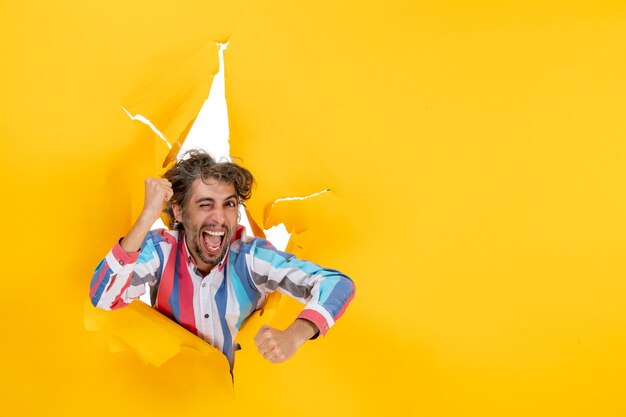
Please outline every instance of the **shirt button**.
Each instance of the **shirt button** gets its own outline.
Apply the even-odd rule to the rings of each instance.
[[[124,265],[124,261],[123,260],[119,260],[119,264],[123,266]]]
[[[204,283],[203,282],[202,287],[206,287],[206,283]]]
[[[205,318],[209,318],[209,314],[205,314],[204,317]]]

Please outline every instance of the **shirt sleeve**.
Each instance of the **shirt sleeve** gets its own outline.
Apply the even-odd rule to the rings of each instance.
[[[355,295],[355,287],[353,281],[346,275],[336,270],[322,267],[314,263],[298,259],[294,255],[277,250],[266,240],[257,238],[253,240],[247,260],[251,276],[254,283],[260,291],[265,292],[277,291],[290,296],[305,304],[305,307],[298,317],[310,321],[316,325],[323,336],[343,313]]]
[[[159,270],[163,261],[161,252],[154,240],[163,240],[158,238],[159,231],[151,231],[146,236],[139,252],[126,252],[118,242],[98,265],[95,270],[90,285],[90,297],[92,304],[96,307],[108,310],[116,309],[125,306],[146,292],[146,284],[154,285],[160,278]]]

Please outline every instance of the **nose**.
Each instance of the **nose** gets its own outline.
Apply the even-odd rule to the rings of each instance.
[[[224,224],[225,220],[225,212],[224,208],[220,205],[215,205],[212,211],[211,212],[211,221],[218,225],[220,225]]]

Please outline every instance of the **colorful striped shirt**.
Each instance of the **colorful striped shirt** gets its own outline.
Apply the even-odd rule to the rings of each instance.
[[[123,307],[146,292],[146,283],[156,290],[156,298],[153,302],[155,308],[223,352],[228,359],[232,369],[234,362],[235,338],[244,320],[262,306],[268,294],[274,291],[289,295],[306,305],[298,317],[311,321],[323,336],[342,314],[354,296],[355,289],[352,280],[339,271],[323,268],[311,262],[300,260],[291,254],[277,250],[266,239],[246,237],[243,226],[238,226],[227,252],[223,259],[205,276],[196,268],[193,258],[189,254],[183,233],[162,229],[149,231],[138,252],[128,253],[118,243],[97,266],[90,285],[90,297],[94,306],[108,310]]]

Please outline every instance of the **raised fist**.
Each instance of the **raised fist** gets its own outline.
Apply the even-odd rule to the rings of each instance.
[[[155,222],[160,216],[165,203],[172,197],[173,193],[171,184],[167,179],[159,178],[147,178],[145,181],[145,197],[143,210],[143,214],[147,216]]]

